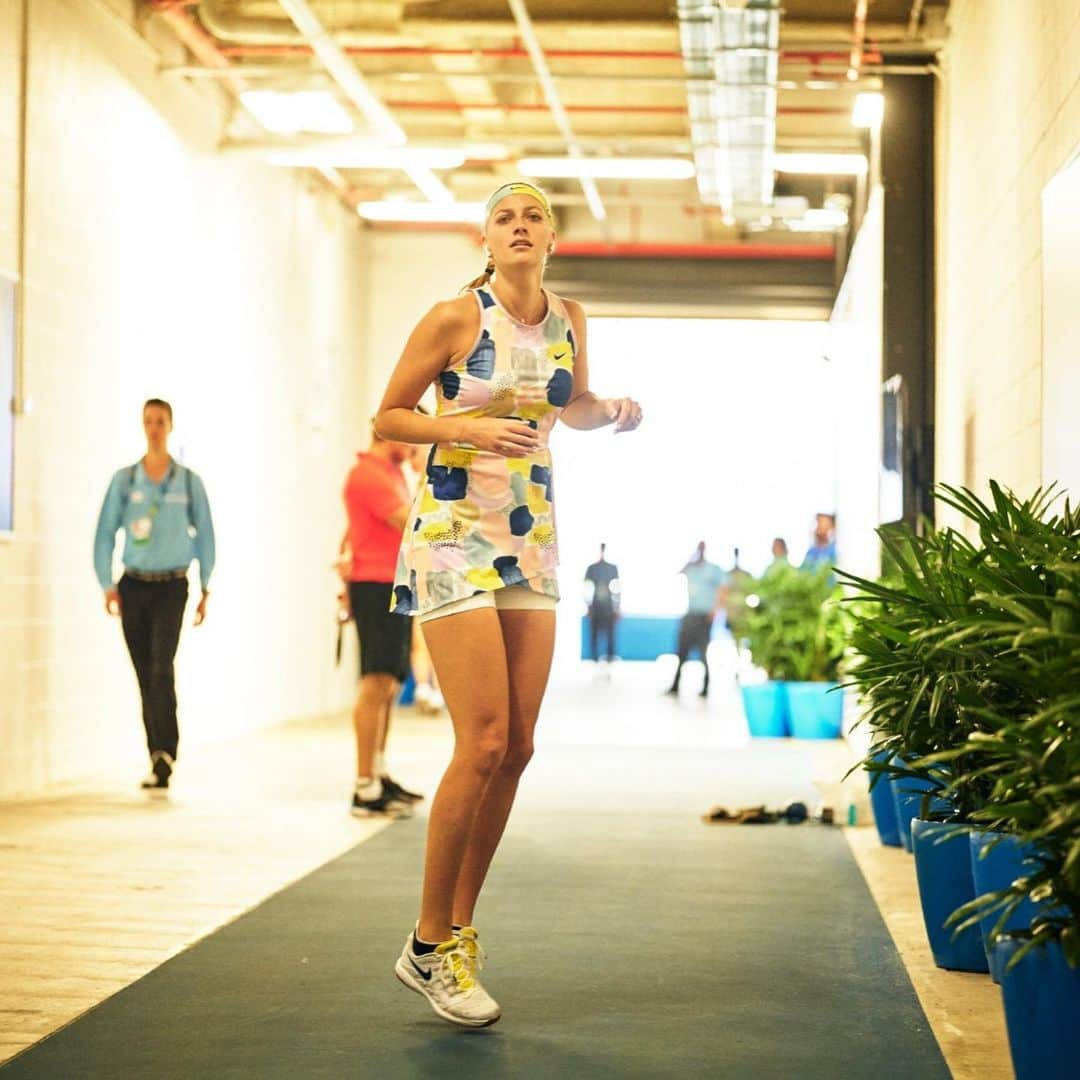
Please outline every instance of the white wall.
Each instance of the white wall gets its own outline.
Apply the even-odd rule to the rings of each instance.
[[[1044,479],[1041,461],[1042,429],[1041,302],[1042,215],[1040,201],[1043,188],[1080,145],[1080,4],[1075,0],[1047,0],[1021,4],[1006,0],[952,0],[949,17],[950,35],[944,57],[939,112],[938,300],[937,479],[980,487],[992,476],[1027,495]]]
[[[882,428],[881,405],[883,320],[882,297],[883,273],[883,193],[879,187],[872,192],[830,321],[827,347],[834,427],[838,565],[848,572],[874,579],[880,571],[880,544],[874,531],[879,523],[879,492]]]
[[[1074,504],[1080,503],[1080,389],[1080,362],[1077,355],[1080,338],[1080,309],[1077,304],[1077,286],[1080,279],[1080,159],[1080,155],[1048,184],[1043,195],[1043,318],[1042,459],[1044,484],[1058,483],[1069,493]]]
[[[483,272],[485,261],[479,244],[479,230],[384,229],[374,230],[370,235],[371,271],[366,324],[365,353],[368,359],[367,416],[373,415],[380,401],[387,381],[414,326],[435,303],[454,297],[462,287]],[[430,408],[434,407],[433,394],[424,400]]]
[[[94,0],[37,0],[31,5],[26,296],[26,386],[33,408],[17,425],[16,535],[0,549],[0,795],[93,771],[139,748],[142,738],[134,681],[116,622],[106,618],[91,567],[92,532],[108,476],[142,452],[140,405],[150,394],[169,398],[177,412],[173,448],[205,478],[216,520],[220,559],[206,626],[185,632],[179,663],[182,737],[188,744],[248,728],[341,709],[351,699],[355,667],[332,668],[334,581],[328,567],[344,521],[339,489],[354,452],[366,438],[368,239],[353,218],[294,174],[214,153],[222,103],[209,92],[162,80],[150,47]],[[0,5],[0,268],[13,269],[18,64],[8,36],[17,21],[10,0]]]

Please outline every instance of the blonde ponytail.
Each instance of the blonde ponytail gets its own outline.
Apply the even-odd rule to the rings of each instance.
[[[462,287],[461,292],[468,291],[486,286],[490,281],[495,272],[495,264],[493,258],[490,258],[482,274]]]

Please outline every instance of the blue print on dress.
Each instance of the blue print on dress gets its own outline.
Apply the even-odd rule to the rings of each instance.
[[[498,556],[493,562],[493,567],[499,574],[504,586],[518,585],[527,581],[518,564],[517,556]]]
[[[450,371],[445,371],[439,374],[439,377],[444,397],[450,400],[456,398],[460,390],[460,377],[456,372]]]
[[[495,347],[487,330],[484,330],[474,351],[466,361],[466,369],[469,375],[489,381],[494,373],[496,360]]]
[[[408,586],[402,585],[396,585],[394,589],[395,605],[392,610],[392,614],[406,615],[412,612],[415,607],[412,590]]]
[[[531,468],[530,475],[530,479],[533,483],[545,486],[545,497],[549,502],[552,501],[552,471],[550,468],[534,464]]]
[[[430,465],[427,471],[432,487],[432,493],[435,499],[442,501],[456,501],[464,498],[466,493],[468,474],[464,468],[450,468],[438,465]]]
[[[569,402],[572,389],[572,374],[564,368],[558,368],[552,375],[547,385],[547,401],[555,407],[563,407]]]
[[[524,536],[530,531],[534,523],[534,518],[526,505],[522,505],[515,508],[509,515],[509,521],[511,534],[515,536]]]
[[[487,308],[495,306],[495,301],[486,291],[480,290],[476,290],[479,297],[483,308]]]

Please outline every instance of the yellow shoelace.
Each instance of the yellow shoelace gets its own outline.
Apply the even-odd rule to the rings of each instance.
[[[443,966],[449,973],[460,991],[467,991],[473,989],[476,985],[473,973],[471,958],[463,948],[460,939],[455,938],[437,945],[435,952],[442,958]]]
[[[461,950],[466,958],[471,970],[474,975],[482,969],[485,954],[478,941],[478,932],[473,926],[463,926],[457,935]]]

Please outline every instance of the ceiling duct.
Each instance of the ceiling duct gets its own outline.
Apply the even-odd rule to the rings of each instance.
[[[773,202],[773,157],[775,152],[780,4],[777,0],[677,0],[682,52],[688,80],[687,90],[693,152],[700,195],[705,204],[719,206],[736,218],[756,217]]]
[[[255,46],[288,45],[304,45],[306,41],[289,19],[244,15],[242,6],[231,0],[200,0],[196,7],[201,24],[219,43]],[[368,40],[374,34],[398,34],[404,9],[404,0],[340,0],[329,8],[331,17],[325,20],[326,27],[341,45],[353,40]]]

